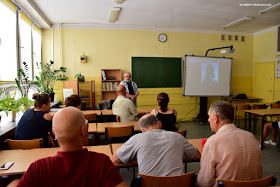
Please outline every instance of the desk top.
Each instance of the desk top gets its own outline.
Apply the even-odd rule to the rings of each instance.
[[[7,162],[14,162],[14,164],[7,170],[1,170],[0,172],[0,176],[7,175],[23,174],[28,168],[30,164],[39,159],[47,157],[55,156],[60,149],[58,148],[36,148],[38,149],[20,150],[21,149],[15,150],[4,150],[0,151],[0,165],[2,165]],[[109,145],[104,145],[100,146],[87,146],[83,147],[86,148],[90,151],[99,152],[99,153],[103,153],[110,157],[112,156],[111,150]]]
[[[82,111],[84,115],[94,114],[95,113],[100,116],[101,115],[114,115],[112,111],[113,110],[86,110]],[[136,109],[138,110],[140,114],[144,114],[149,113],[153,110],[150,108],[138,108],[140,109]],[[49,113],[52,114],[50,115],[54,115],[57,111],[54,111]]]
[[[256,114],[256,115],[265,116],[276,116],[280,115],[280,109],[256,109],[254,110],[243,110],[247,113]]]
[[[96,123],[89,123],[89,126],[88,133],[95,133],[95,132],[103,134],[105,133],[105,127],[121,127],[132,126],[133,124],[134,128],[134,131],[141,131],[139,125],[138,126],[138,121],[135,121],[131,122],[113,122],[101,123],[97,123],[97,129],[96,127]]]
[[[243,99],[239,99],[233,98],[226,97],[222,98],[223,100],[232,101],[241,101],[252,100],[256,100],[257,101],[262,99],[260,98],[251,98]]]

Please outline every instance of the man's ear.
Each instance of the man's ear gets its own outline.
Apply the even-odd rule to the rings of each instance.
[[[214,118],[216,123],[220,122],[219,121],[219,116],[216,114],[214,114]]]

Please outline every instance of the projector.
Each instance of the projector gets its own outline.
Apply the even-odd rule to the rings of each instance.
[[[221,54],[230,54],[234,53],[234,50],[221,50]]]

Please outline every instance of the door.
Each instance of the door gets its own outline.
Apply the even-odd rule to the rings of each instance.
[[[266,103],[273,102],[273,90],[274,72],[274,62],[269,62],[271,63],[259,63],[255,64],[255,82],[254,93],[254,97],[260,98],[262,99],[261,102]]]

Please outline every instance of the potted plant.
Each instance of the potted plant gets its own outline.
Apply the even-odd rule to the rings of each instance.
[[[81,75],[81,71],[80,73],[76,74],[74,78],[78,77],[77,78],[77,82],[85,82],[85,79],[83,75]]]
[[[47,63],[42,66],[42,63],[40,63],[41,67],[41,71],[39,75],[40,76],[35,76],[35,80],[36,79],[32,84],[38,85],[37,86],[37,91],[40,93],[44,92],[49,94],[53,103],[54,99],[54,95],[55,93],[53,91],[54,86],[54,82],[55,80],[60,81],[68,80],[66,79],[69,78],[64,75],[60,74],[61,75],[55,75],[59,72],[64,73],[62,72],[66,72],[66,68],[62,67],[61,66],[59,70],[52,70],[52,67],[54,63],[53,61],[50,61],[50,63]],[[39,66],[38,64],[37,62],[37,66]]]
[[[26,97],[23,97],[16,100],[15,97],[15,92],[12,94],[8,94],[0,99],[0,109],[2,112],[2,119],[6,117],[8,119],[4,119],[4,121],[9,122],[14,122],[15,120],[16,112],[18,111],[22,111],[25,109],[21,107],[24,105],[27,106],[31,106],[33,102]]]
[[[17,87],[21,93],[22,98],[23,97],[27,97],[28,95],[28,91],[30,88],[32,84],[32,82],[29,82],[29,79],[28,66],[26,62],[23,62],[24,68],[25,69],[21,69],[21,67],[18,71],[18,76],[19,77],[15,78],[15,81],[17,85]]]

